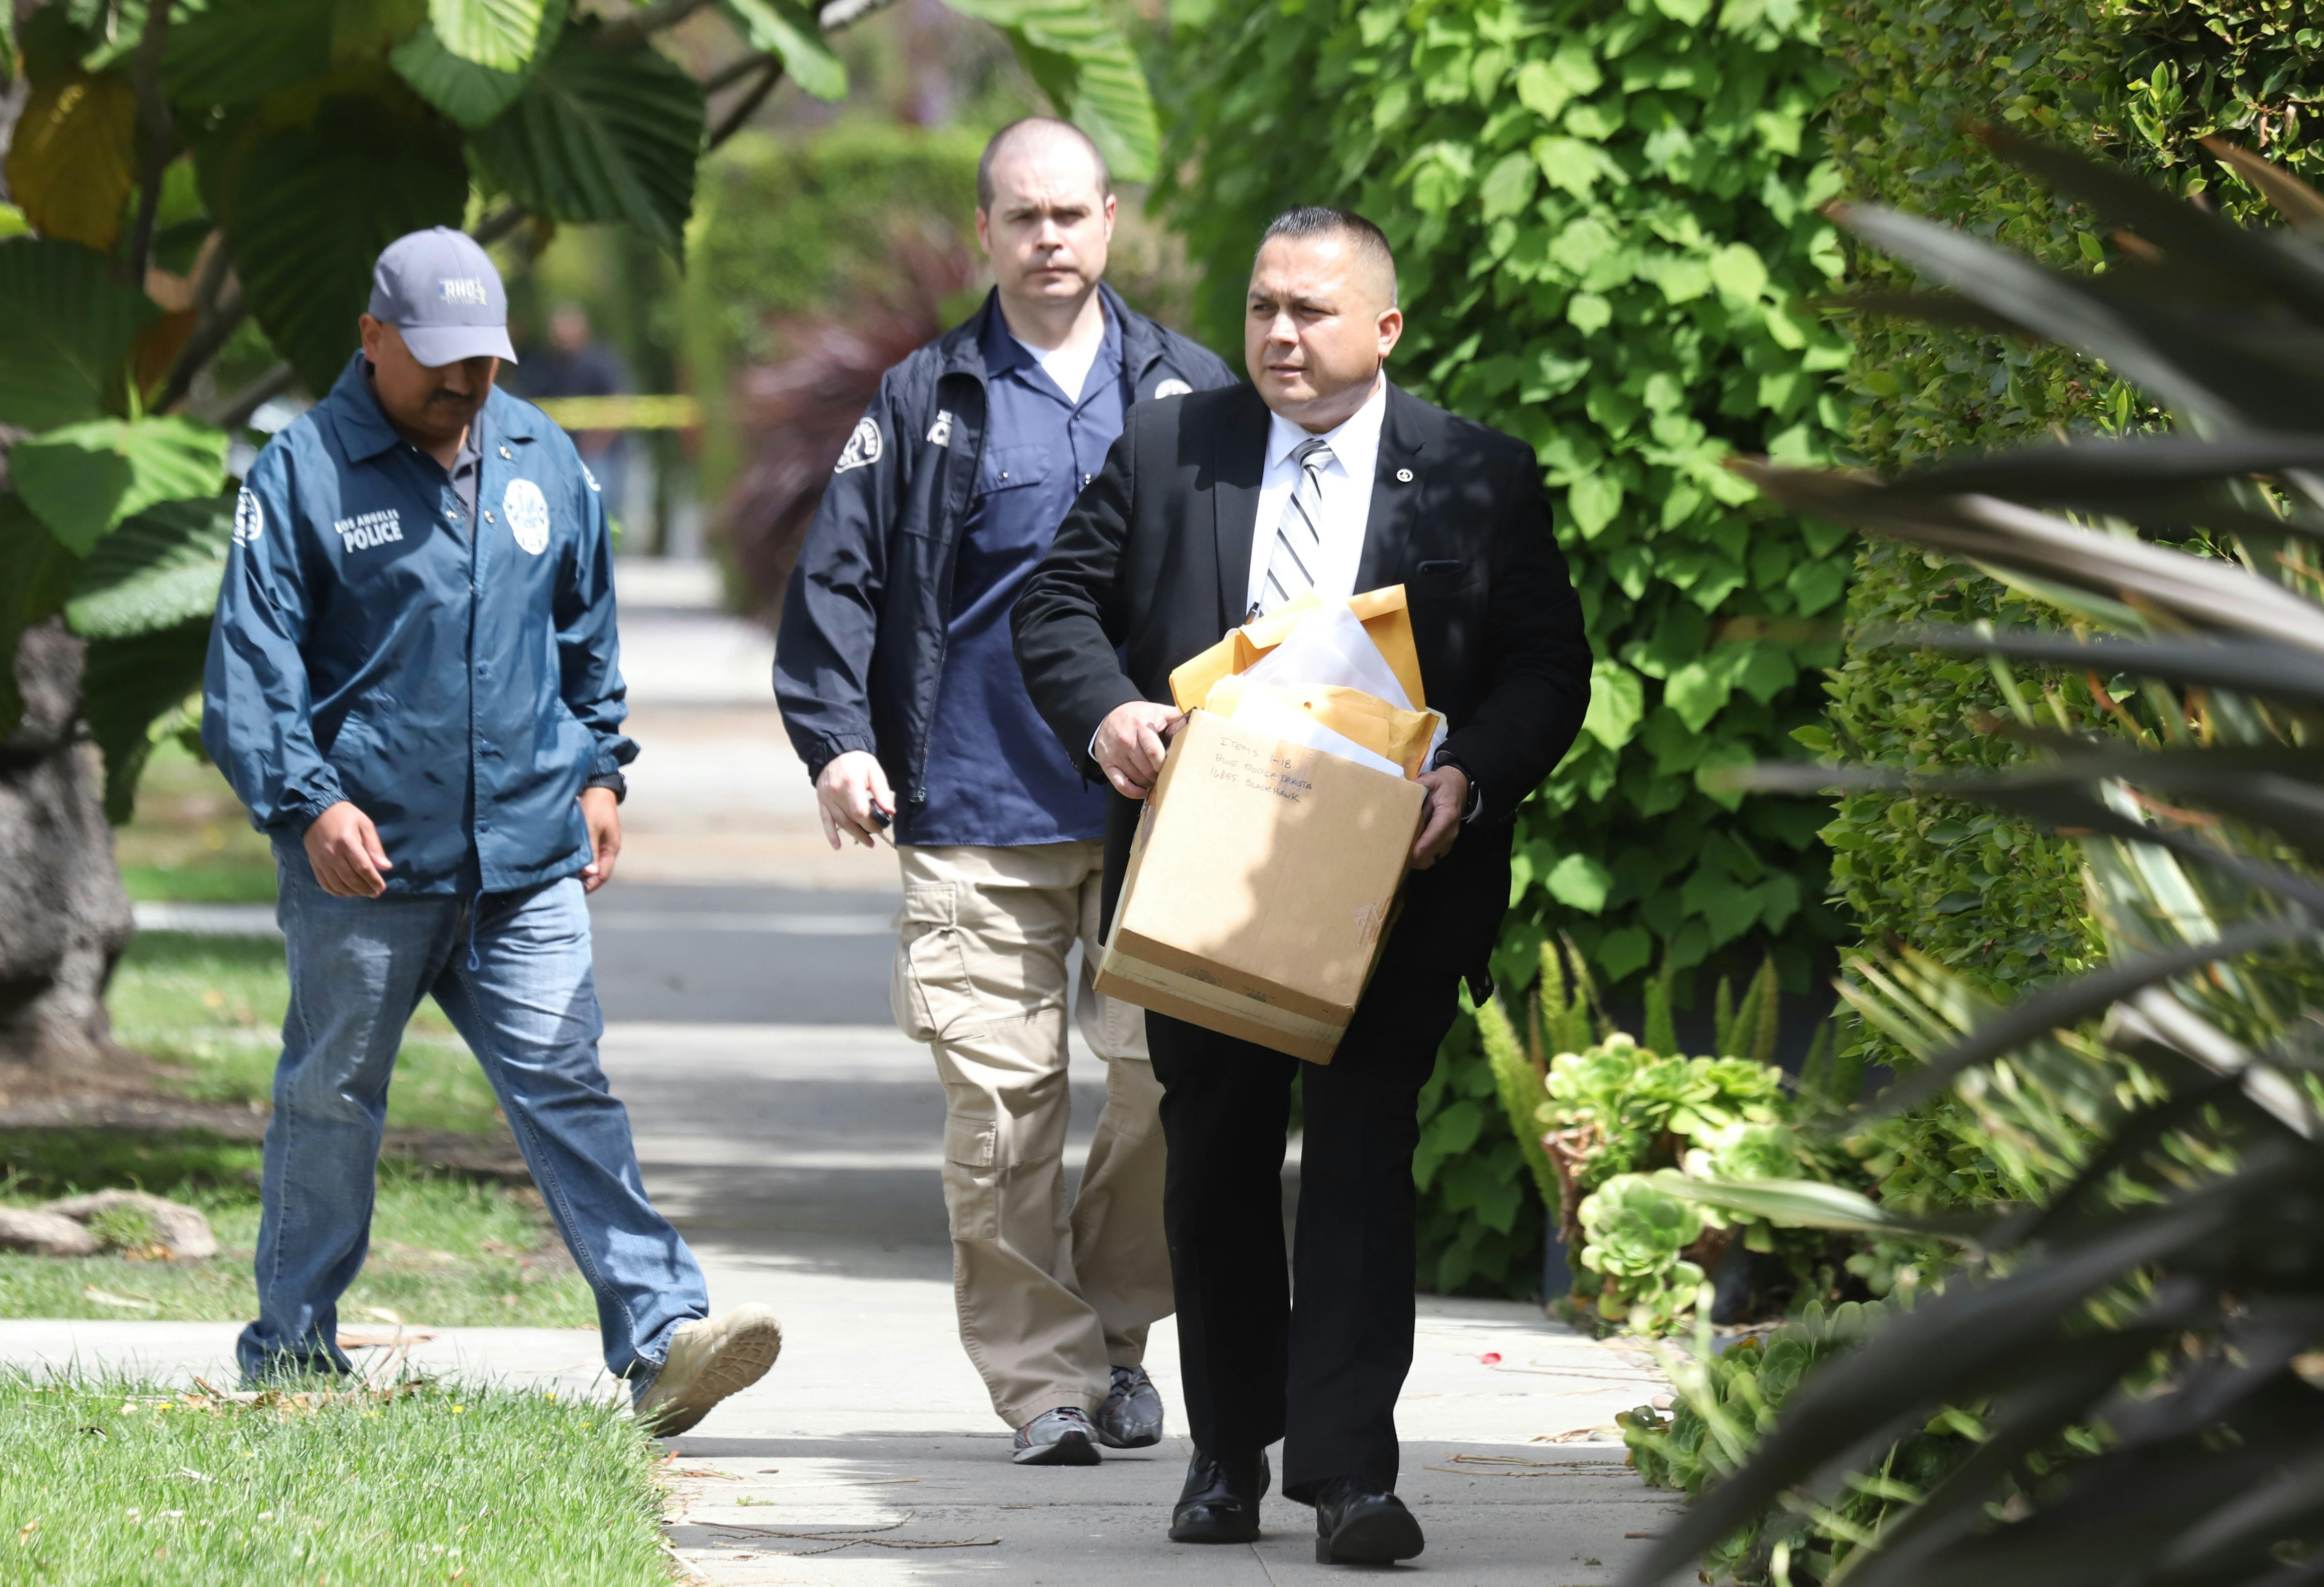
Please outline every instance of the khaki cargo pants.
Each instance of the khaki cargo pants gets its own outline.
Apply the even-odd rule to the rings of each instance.
[[[899,846],[905,897],[890,996],[899,1029],[930,1046],[948,1096],[943,1177],[951,1229],[960,1335],[1001,1417],[1014,1428],[1060,1405],[1097,1411],[1110,1389],[1110,1367],[1140,1364],[1149,1324],[1174,1309],[1161,1207],[1166,1155],[1141,1009],[1097,995],[1090,984],[1098,949],[1102,844],[1087,841],[1019,847]],[[1069,1116],[1066,957],[1077,939],[1085,954],[1074,1010],[1088,1047],[1107,1062],[1107,1095],[1071,1214],[1065,1207],[1064,1158]]]

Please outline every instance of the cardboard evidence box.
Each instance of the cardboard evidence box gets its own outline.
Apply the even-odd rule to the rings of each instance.
[[[1250,731],[1211,712],[1194,711],[1171,746],[1143,816],[1095,983],[1101,992],[1315,1063],[1329,1063],[1378,959],[1420,822],[1425,791],[1416,782]]]

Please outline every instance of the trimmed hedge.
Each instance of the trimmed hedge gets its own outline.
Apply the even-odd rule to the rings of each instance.
[[[2304,102],[2323,85],[2324,6],[2236,0],[1835,0],[1826,11],[1827,37],[1843,80],[1832,106],[1829,136],[1846,194],[1965,226],[2056,264],[2102,268],[2117,248],[2099,223],[1990,157],[1969,129],[1996,120],[2119,160],[2244,216],[2264,207],[2193,142],[2215,131],[2319,178],[2324,160],[2308,143]],[[2073,847],[2024,825],[1944,800],[1877,794],[1846,797],[1823,837],[1833,851],[1832,895],[1873,944],[1898,937],[2006,995],[2089,964],[2099,953]],[[1995,447],[2060,431],[2111,432],[2155,421],[2154,408],[2098,366],[2054,348],[1913,322],[1869,319],[1856,327],[1849,452],[1884,473],[1945,454]],[[1852,645],[1831,681],[1827,724],[1796,735],[1812,748],[1847,759],[1925,767],[2002,765],[2018,752],[2007,740],[1963,729],[1981,715],[2006,719],[2013,709],[2001,674],[1978,661]],[[1972,569],[1891,545],[1870,543],[1860,552],[1849,604],[1851,632],[1923,620],[2048,623],[2052,618]],[[1995,1187],[1969,1140],[1955,1137],[1949,1152],[1900,1154],[1888,1189],[1941,1199],[1984,1199]],[[2016,687],[2044,724],[2107,732],[2115,723],[2087,679],[2024,669]],[[1875,254],[1850,249],[1850,286],[1885,291],[1914,286],[1911,271]],[[1896,1056],[1867,1030],[1858,1050],[1883,1061]]]
[[[1840,530],[1769,515],[1720,463],[1732,450],[1821,460],[1847,417],[1830,383],[1849,355],[1843,337],[1794,303],[1828,289],[1840,264],[1834,234],[1815,208],[1837,189],[1814,124],[1833,81],[1801,0],[1554,0],[1548,4],[1179,4],[1167,97],[1184,106],[1162,198],[1209,272],[1197,322],[1213,346],[1239,346],[1249,257],[1266,220],[1293,203],[1342,203],[1381,223],[1397,251],[1408,322],[1394,377],[1423,396],[1527,439],[1539,454],[1599,657],[1584,737],[1521,815],[1512,918],[1495,963],[1505,987],[1526,985],[1546,933],[1568,931],[1609,987],[1636,989],[1649,966],[1723,960],[1748,974],[1771,949],[1790,987],[1805,992],[1818,948],[1845,934],[1830,909],[1818,805],[1712,791],[1708,774],[1787,749],[1786,734],[1815,721],[1851,552]],[[1531,1283],[1538,1200],[1490,1114],[1493,1086],[1465,1027],[1430,1092],[1421,1162],[1425,1233],[1438,1287]]]

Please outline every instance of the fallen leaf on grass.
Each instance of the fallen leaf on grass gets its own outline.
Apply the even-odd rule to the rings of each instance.
[[[158,1304],[148,1297],[118,1294],[91,1286],[85,1286],[81,1292],[84,1297],[97,1304],[118,1308],[145,1310],[158,1309]]]

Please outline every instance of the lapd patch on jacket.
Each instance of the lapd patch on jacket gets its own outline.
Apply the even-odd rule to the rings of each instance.
[[[503,508],[517,544],[529,554],[539,555],[546,549],[549,537],[549,516],[547,503],[538,485],[526,478],[511,479],[504,492]]]
[[[835,475],[876,462],[883,452],[882,434],[874,420],[867,416],[861,420],[851,436],[834,469]]]
[[[1160,382],[1154,390],[1153,400],[1160,400],[1190,394],[1193,389],[1187,382],[1174,377]]]
[[[930,445],[948,447],[952,435],[955,417],[948,411],[940,410],[926,438],[926,442]]]
[[[246,546],[257,540],[263,534],[264,520],[262,506],[254,493],[246,486],[238,492],[232,535],[235,542]]]
[[[341,538],[344,549],[349,553],[401,541],[403,538],[401,531],[399,512],[392,508],[364,513],[334,521],[332,530]]]

